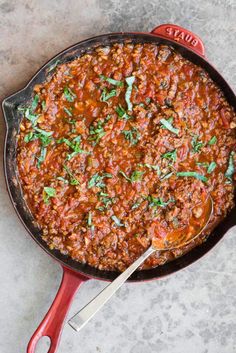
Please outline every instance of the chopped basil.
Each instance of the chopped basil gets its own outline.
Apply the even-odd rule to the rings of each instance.
[[[25,111],[25,115],[26,119],[29,119],[27,120],[31,121],[33,127],[37,124],[38,116],[38,115],[32,113],[28,107]]]
[[[76,94],[72,92],[72,90],[70,88],[66,87],[64,89],[64,93],[65,99],[69,102],[74,102],[75,98],[76,98]]]
[[[162,198],[156,198],[151,195],[149,195],[147,199],[148,199],[149,203],[149,206],[152,207],[163,207],[163,208],[167,206],[170,203],[176,202],[175,201],[174,199],[170,199],[166,202],[164,202]]]
[[[160,181],[161,180],[169,179],[174,173],[172,172],[168,172],[168,173],[160,177]]]
[[[101,176],[97,173],[95,174],[91,177],[91,178],[88,183],[88,188],[96,187],[100,187],[101,188],[105,187],[105,185],[103,181],[103,177]]]
[[[109,114],[105,119],[104,121],[99,120],[97,123],[97,124],[95,127],[94,125],[90,126],[89,130],[89,134],[93,136],[91,136],[87,139],[93,141],[95,146],[99,141],[106,133],[103,128],[104,126],[110,119],[111,118]]]
[[[36,131],[41,135],[47,137],[51,136],[53,133],[52,131],[46,131],[36,127],[33,129]]]
[[[207,168],[207,173],[209,174],[213,172],[217,165],[213,160],[211,163],[207,162],[197,162],[196,164],[205,168]]]
[[[208,145],[214,145],[217,141],[217,137],[215,136],[214,136],[209,140]]]
[[[26,135],[25,134],[24,141],[27,143],[34,140],[38,138],[37,135],[38,134],[36,134],[32,131],[30,132]]]
[[[33,99],[31,106],[31,111],[34,112],[37,107],[39,100],[39,96],[40,95],[36,94]]]
[[[41,105],[44,112],[46,109],[46,101],[45,100],[41,102]]]
[[[70,184],[73,185],[79,185],[80,183],[73,173],[71,171],[66,165],[63,165],[63,167],[68,174],[70,178]]]
[[[42,162],[45,160],[47,151],[46,147],[43,146],[41,149],[39,157],[35,157],[37,158],[37,165],[36,163],[37,168],[39,168]]]
[[[207,168],[209,167],[209,163],[207,162],[197,162],[196,165],[201,166]]]
[[[70,183],[67,181],[69,180],[64,179],[66,178],[61,177],[57,177],[57,180],[64,182],[66,184]]]
[[[234,163],[234,158],[235,152],[233,151],[232,150],[229,157],[228,166],[228,167],[225,173],[225,177],[231,181],[232,181],[232,178],[235,170]]]
[[[115,89],[112,89],[109,93],[105,87],[102,91],[102,93],[100,99],[103,102],[105,102],[111,98],[115,96],[116,96],[117,93]]]
[[[209,165],[207,171],[208,174],[212,173],[216,167],[217,165],[213,160]]]
[[[160,120],[161,124],[162,122],[161,128],[163,128],[163,126],[167,129],[173,133],[177,135],[179,134],[179,129],[173,127],[173,126],[170,121],[163,118],[163,119]]]
[[[72,125],[76,124],[77,121],[72,119],[72,120],[67,121],[68,123]]]
[[[128,111],[132,111],[133,105],[131,101],[130,101],[132,90],[132,88],[135,78],[134,76],[129,76],[131,77],[127,77],[125,80],[128,86],[126,90],[125,96],[125,100],[127,104],[128,110]]]
[[[148,167],[146,168],[151,169],[157,172],[158,175],[160,175],[161,171],[160,172],[160,167],[157,165],[153,165],[146,163],[144,163],[143,166]]]
[[[76,137],[71,141],[70,141],[66,138],[62,138],[57,140],[57,143],[64,143],[72,149],[74,151],[70,154],[67,154],[67,160],[69,160],[73,158],[76,155],[80,153],[86,154],[90,154],[90,152],[83,150],[80,147],[81,140],[81,136],[79,135]]]
[[[137,128],[135,127],[134,127],[130,130],[123,130],[122,133],[124,134],[125,138],[125,139],[129,141],[131,145],[136,145],[138,142],[141,136],[141,135]]]
[[[114,198],[109,197],[109,195],[108,194],[101,191],[97,194],[99,198],[99,200],[105,205],[101,207],[99,207],[97,208],[101,211],[105,211],[103,210],[108,209],[109,206],[114,202]]]
[[[150,97],[146,97],[145,102],[147,105],[151,102],[151,98]]]
[[[103,75],[99,75],[99,78],[100,76],[101,80],[106,81],[113,85],[120,87],[121,87],[125,84],[121,81],[119,81],[108,77]]]
[[[120,118],[126,120],[130,119],[132,117],[128,115],[125,110],[121,105],[117,105],[119,106],[115,108],[117,109],[115,109],[119,117]]]
[[[25,136],[24,141],[27,143],[34,140],[38,139],[40,140],[42,145],[39,157],[36,157],[38,161],[37,162],[37,167],[39,168],[41,164],[45,159],[47,150],[45,147],[50,144],[52,140],[50,137],[52,133],[53,132],[47,132],[41,129],[35,127],[35,130],[39,133],[36,133],[32,131],[28,134]]]
[[[191,144],[193,148],[193,150],[192,148],[193,153],[197,153],[200,152],[201,148],[205,145],[204,144],[202,141],[198,140],[198,136],[195,134],[193,134],[193,138],[192,139]]]
[[[144,173],[145,172],[139,171],[134,171],[129,178],[121,169],[119,173],[126,179],[126,180],[132,182],[130,183],[136,182],[141,180]]]
[[[88,215],[88,219],[87,222],[89,227],[93,226],[92,225],[92,212],[90,211]]]
[[[141,181],[139,180],[141,180],[144,173],[145,172],[139,171],[134,171],[131,175],[131,182]]]
[[[193,177],[204,182],[207,182],[208,180],[205,176],[198,173],[194,171],[190,171],[188,172],[177,172],[176,175],[180,177]]]
[[[70,117],[74,115],[72,113],[69,109],[65,107],[63,108],[64,110]]]
[[[55,63],[54,63],[48,68],[48,72],[50,72],[56,68],[56,67],[60,62],[60,60],[56,60]]]
[[[138,202],[136,202],[132,205],[131,210],[137,209],[140,205],[142,203]]]
[[[123,222],[122,224],[121,221],[114,215],[112,216],[111,217],[111,218],[115,223],[118,227],[120,227],[124,226]]]
[[[105,187],[105,183],[103,181],[104,178],[111,178],[113,177],[112,174],[108,173],[103,173],[103,175],[99,175],[97,172],[96,174],[94,174],[91,178],[88,183],[88,188],[96,187],[101,188]]]
[[[50,187],[44,187],[43,192],[43,199],[46,204],[50,203],[49,202],[49,200],[51,197],[55,197],[56,195],[56,190],[54,188]]]
[[[169,159],[170,160],[174,162],[175,162],[177,157],[177,153],[176,149],[173,150],[168,152],[161,155],[161,158]]]

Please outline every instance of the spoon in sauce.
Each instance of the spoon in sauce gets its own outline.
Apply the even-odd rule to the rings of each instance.
[[[188,226],[171,232],[163,238],[155,237],[157,238],[152,239],[152,243],[150,247],[109,285],[108,285],[93,299],[68,321],[69,325],[78,332],[84,327],[87,323],[102,307],[123,284],[139,266],[141,266],[144,261],[156,251],[166,251],[176,249],[185,246],[198,237],[207,227],[213,211],[213,201],[210,195],[209,195],[203,205],[192,211],[193,215],[190,220]],[[199,210],[201,215],[199,216]]]

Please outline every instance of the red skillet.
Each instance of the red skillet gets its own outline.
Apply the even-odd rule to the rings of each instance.
[[[118,274],[117,272],[100,271],[87,265],[81,264],[61,254],[55,250],[49,250],[46,244],[42,239],[40,235],[40,231],[35,224],[31,215],[23,198],[17,174],[16,161],[16,155],[17,135],[21,118],[17,107],[28,102],[31,98],[34,85],[44,81],[50,67],[58,61],[65,62],[71,60],[87,51],[87,50],[100,45],[109,45],[116,42],[123,42],[128,39],[135,43],[151,43],[172,45],[186,58],[198,65],[202,66],[209,74],[214,81],[220,86],[230,104],[236,108],[236,98],[232,90],[223,78],[205,58],[205,52],[203,44],[200,38],[191,32],[178,26],[169,24],[165,24],[157,27],[150,33],[114,33],[95,37],[81,42],[67,49],[59,54],[42,67],[31,80],[26,87],[12,95],[4,100],[2,105],[7,128],[5,141],[4,158],[5,176],[9,194],[16,212],[23,223],[26,229],[35,241],[50,255],[62,265],[63,272],[63,276],[61,284],[55,299],[47,314],[33,335],[28,345],[27,352],[34,353],[36,349],[36,345],[39,339],[43,336],[48,336],[52,342],[48,353],[54,353],[57,348],[65,318],[73,298],[77,290],[82,283],[90,278],[112,281]],[[223,237],[227,230],[236,224],[236,212],[235,207],[228,216],[214,231],[205,243],[178,259],[159,267],[149,270],[137,271],[131,276],[130,281],[142,281],[161,278],[162,277],[175,272],[189,265],[204,255]]]

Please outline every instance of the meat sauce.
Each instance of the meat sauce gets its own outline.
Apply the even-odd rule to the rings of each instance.
[[[174,49],[166,45],[124,43],[106,47],[100,47],[70,62],[57,65],[42,84],[35,86],[31,104],[23,109],[18,142],[17,159],[19,176],[25,199],[50,249],[56,249],[75,260],[105,270],[117,270],[122,271],[150,246],[153,238],[165,237],[169,234],[179,234],[180,229],[187,229],[194,234],[205,215],[204,204],[209,193],[214,201],[214,209],[208,231],[184,247],[170,251],[158,251],[146,261],[142,268],[155,267],[182,255],[203,242],[209,233],[226,215],[234,205],[234,176],[236,115],[221,91],[204,70],[185,59]]]

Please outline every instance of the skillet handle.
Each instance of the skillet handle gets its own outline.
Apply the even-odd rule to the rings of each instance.
[[[196,35],[190,31],[180,26],[171,24],[162,24],[162,25],[155,27],[151,32],[151,34],[157,35],[162,38],[176,41],[177,42],[190,49],[199,55],[205,57],[205,50],[204,45],[201,39]]]
[[[65,267],[63,267],[63,275],[60,287],[54,300],[50,308],[42,321],[34,333],[29,342],[27,349],[27,353],[35,353],[37,343],[41,337],[46,336],[50,338],[50,348],[47,353],[52,353],[56,352],[59,342],[62,330],[66,315],[70,307],[73,298],[77,290],[81,284],[89,278],[87,278],[72,271]]]

